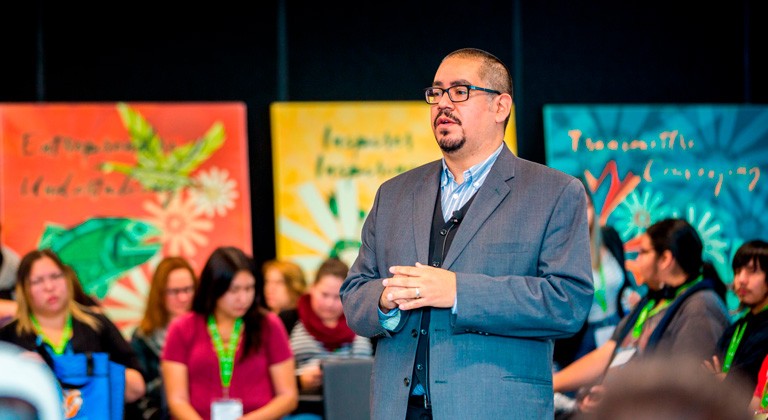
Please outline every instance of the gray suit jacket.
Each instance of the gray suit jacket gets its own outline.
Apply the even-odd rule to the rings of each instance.
[[[502,151],[462,221],[443,263],[443,268],[455,272],[457,277],[457,310],[432,308],[429,332],[429,383],[434,419],[553,419],[552,363],[553,339],[572,335],[582,326],[591,305],[593,292],[585,193],[581,183],[570,175],[515,157],[505,145]],[[435,161],[397,176],[381,185],[362,231],[362,248],[340,291],[348,324],[359,335],[378,338],[372,381],[372,416],[376,419],[404,419],[417,344],[420,312],[402,311],[400,323],[394,331],[386,331],[379,321],[378,304],[383,288],[381,280],[389,276],[388,268],[393,265],[412,265],[417,262],[428,263],[429,242],[433,212],[439,189],[441,162]]]

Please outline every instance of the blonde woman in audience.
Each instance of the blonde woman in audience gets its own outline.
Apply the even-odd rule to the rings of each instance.
[[[278,419],[289,413],[297,406],[298,394],[295,378],[295,363],[285,329],[277,316],[260,307],[258,294],[262,289],[255,279],[253,260],[237,247],[218,247],[211,255],[202,270],[190,313],[181,316],[170,325],[161,361],[161,367],[168,403],[172,417],[188,420],[212,418],[212,414],[226,411],[229,415],[224,418],[261,419]]]
[[[165,342],[168,325],[178,317],[190,311],[197,282],[197,278],[189,262],[181,257],[165,257],[159,263],[154,272],[143,318],[132,335],[131,344],[138,357],[143,369],[147,390],[145,397],[129,408],[130,414],[136,418],[147,419],[168,419],[169,414],[159,368],[161,354]]]
[[[278,260],[271,260],[264,263],[262,267],[262,273],[264,277],[264,297],[268,308],[273,312],[278,314],[282,311],[296,308],[297,302],[300,296],[305,292],[306,288],[305,276],[300,266],[290,261]]]
[[[0,329],[0,340],[11,342],[29,351],[47,352],[52,355],[59,355],[68,352],[80,353],[89,352],[107,352],[111,360],[125,366],[125,401],[129,403],[135,401],[145,394],[145,385],[137,358],[128,343],[117,328],[105,315],[79,303],[74,298],[74,289],[72,278],[66,274],[68,269],[53,251],[45,249],[30,251],[21,259],[17,273],[16,296],[18,307],[15,319],[9,324]]]

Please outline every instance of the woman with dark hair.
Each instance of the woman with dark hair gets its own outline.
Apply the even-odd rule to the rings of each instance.
[[[44,359],[49,359],[48,354],[52,356],[68,353],[105,352],[109,354],[110,360],[125,366],[125,402],[132,402],[144,395],[145,387],[137,358],[115,325],[103,314],[76,301],[75,294],[74,277],[68,274],[68,268],[53,251],[47,249],[30,251],[22,258],[17,272],[16,297],[18,307],[15,319],[0,330],[0,340],[11,342],[31,351],[44,352],[49,354],[41,353]]]
[[[578,406],[581,411],[589,411],[594,409],[603,390],[599,384],[612,368],[619,367],[634,360],[655,357],[667,357],[671,355],[702,360],[707,358],[714,352],[718,340],[730,322],[724,299],[725,287],[711,264],[702,260],[703,245],[697,232],[688,222],[682,219],[666,219],[651,225],[639,239],[640,249],[635,263],[638,282],[648,284],[649,292],[618,325],[611,339],[603,345],[555,374],[553,380],[554,390],[559,393],[574,391],[582,387],[584,393]]]
[[[295,378],[295,363],[286,332],[279,318],[258,305],[257,291],[262,289],[257,283],[252,259],[236,247],[219,247],[212,253],[201,272],[199,285],[195,293],[191,313],[181,316],[170,325],[161,364],[171,417],[189,419],[210,419],[213,413],[227,413],[227,418],[240,418],[238,413],[246,419],[279,418],[289,413],[297,406],[298,394]]]
[[[147,419],[168,419],[169,414],[159,368],[160,358],[167,334],[167,327],[174,320],[190,311],[197,282],[197,278],[190,263],[184,257],[168,257],[162,259],[154,270],[143,318],[131,337],[131,345],[137,355],[142,366],[147,389],[146,396],[130,407],[129,414],[136,418]]]

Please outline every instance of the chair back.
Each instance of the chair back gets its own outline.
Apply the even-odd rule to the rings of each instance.
[[[323,361],[321,366],[323,371],[323,393],[325,420],[365,420],[370,419],[370,402],[371,378],[373,362],[373,358],[349,358]]]

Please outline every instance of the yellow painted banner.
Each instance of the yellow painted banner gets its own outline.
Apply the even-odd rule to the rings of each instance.
[[[308,102],[274,103],[271,107],[272,144],[275,191],[276,245],[278,258],[291,260],[302,266],[309,280],[322,260],[330,256],[337,256],[349,264],[353,262],[359,249],[361,228],[380,184],[402,172],[440,158],[441,152],[435,141],[430,122],[430,106],[420,101],[403,101],[399,102]],[[506,144],[516,152],[515,124],[513,116],[507,128]]]

